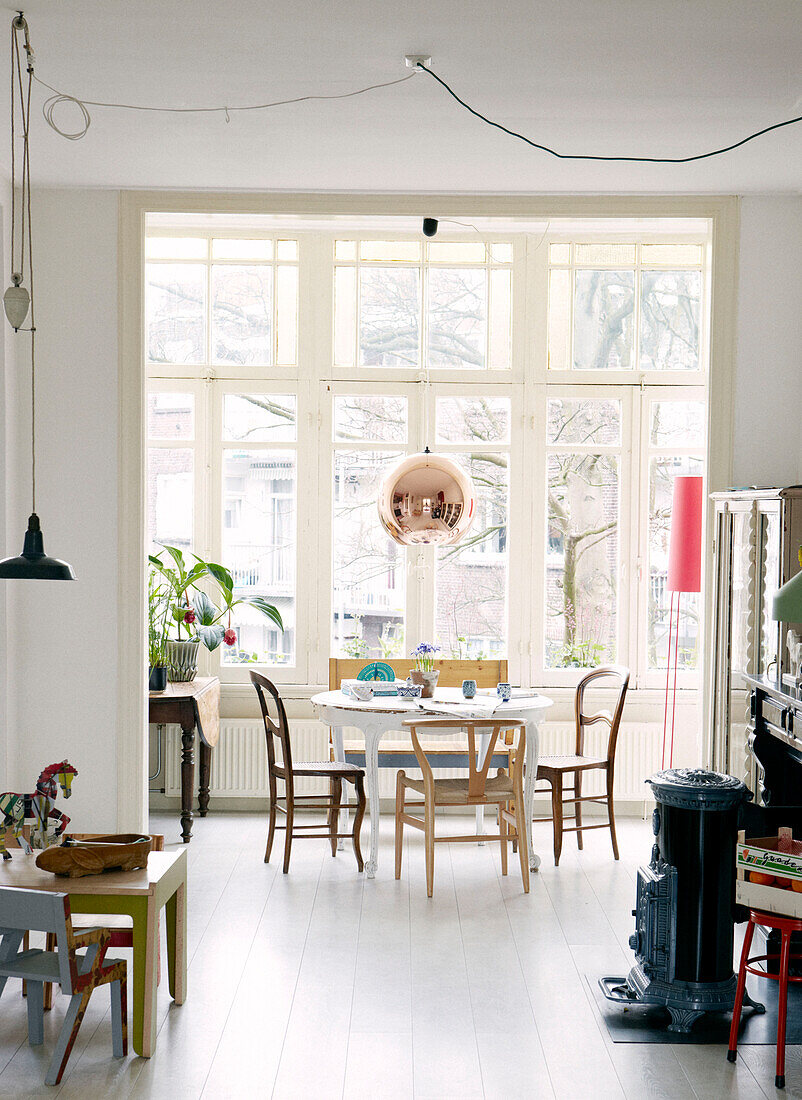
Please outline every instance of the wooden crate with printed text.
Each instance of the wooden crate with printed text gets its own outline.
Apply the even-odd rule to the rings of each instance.
[[[802,918],[802,842],[793,839],[791,829],[782,827],[775,837],[754,838],[746,840],[744,830],[739,831],[736,852],[736,902],[750,908],[792,917]]]

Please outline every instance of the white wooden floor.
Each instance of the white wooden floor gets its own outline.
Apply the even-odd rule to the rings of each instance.
[[[176,1100],[261,1097],[352,1100],[510,1098],[731,1098],[802,1097],[802,1047],[789,1048],[786,1094],[774,1091],[774,1048],[744,1046],[734,1067],[719,1046],[613,1045],[594,1014],[583,974],[626,973],[632,959],[626,940],[632,929],[635,866],[649,856],[652,835],[647,822],[620,821],[622,861],[614,863],[605,831],[590,832],[580,855],[570,836],[559,870],[551,866],[549,825],[536,825],[536,846],[545,858],[528,897],[522,895],[516,863],[502,880],[496,846],[438,846],[434,900],[426,899],[420,833],[409,836],[401,882],[392,879],[392,821],[383,818],[382,864],[375,881],[359,875],[348,849],[332,859],[325,841],[296,841],[290,875],[262,862],[266,825],[259,815],[218,815],[196,821],[190,856],[189,995],[184,1007],[173,1008],[165,986],[160,992],[158,1048],[153,1059],[112,1060],[107,992],[95,994],[60,1089],[41,1084],[67,1000],[60,996],[46,1020],[44,1049],[27,1046],[25,1008],[16,982],[6,987],[0,1015],[0,1097],[155,1097]],[[171,840],[179,834],[176,818],[158,815],[151,826]],[[459,818],[447,823],[460,832]]]

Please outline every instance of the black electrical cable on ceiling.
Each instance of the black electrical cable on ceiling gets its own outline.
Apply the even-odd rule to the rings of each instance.
[[[801,122],[802,116],[797,117],[768,126],[730,145],[701,154],[675,158],[663,157],[575,154],[561,153],[545,145],[539,143],[487,117],[464,101],[438,74],[424,64],[418,63],[417,69],[427,73],[434,79],[468,112],[485,123],[527,144],[556,158],[564,160],[579,160],[668,164],[682,164],[711,158],[731,151],[769,132]]]

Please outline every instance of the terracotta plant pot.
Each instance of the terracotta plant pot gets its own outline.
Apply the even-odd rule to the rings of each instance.
[[[413,684],[418,684],[422,686],[421,698],[432,698],[436,687],[439,676],[439,670],[425,671],[414,669],[410,671],[410,677]]]
[[[197,673],[197,664],[199,644],[199,640],[167,640],[167,656],[168,678],[170,682],[188,682],[193,681]]]

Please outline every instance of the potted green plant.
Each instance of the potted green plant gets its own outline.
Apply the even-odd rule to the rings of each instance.
[[[149,670],[149,691],[164,691],[167,683],[167,664],[166,649],[170,607],[167,595],[167,585],[160,583],[159,574],[150,566],[148,580],[148,648]]]
[[[149,563],[166,585],[169,610],[168,621],[175,636],[166,638],[168,677],[172,682],[192,681],[197,673],[197,656],[200,643],[212,652],[221,645],[234,646],[237,642],[236,632],[231,625],[231,611],[238,605],[245,604],[254,607],[283,630],[283,624],[279,611],[261,596],[234,597],[234,579],[224,566],[206,561],[193,554],[194,564],[187,563],[180,548],[165,545],[162,553],[166,552],[172,560],[168,562],[162,561],[162,554],[149,556]],[[214,591],[213,599],[202,584]]]

